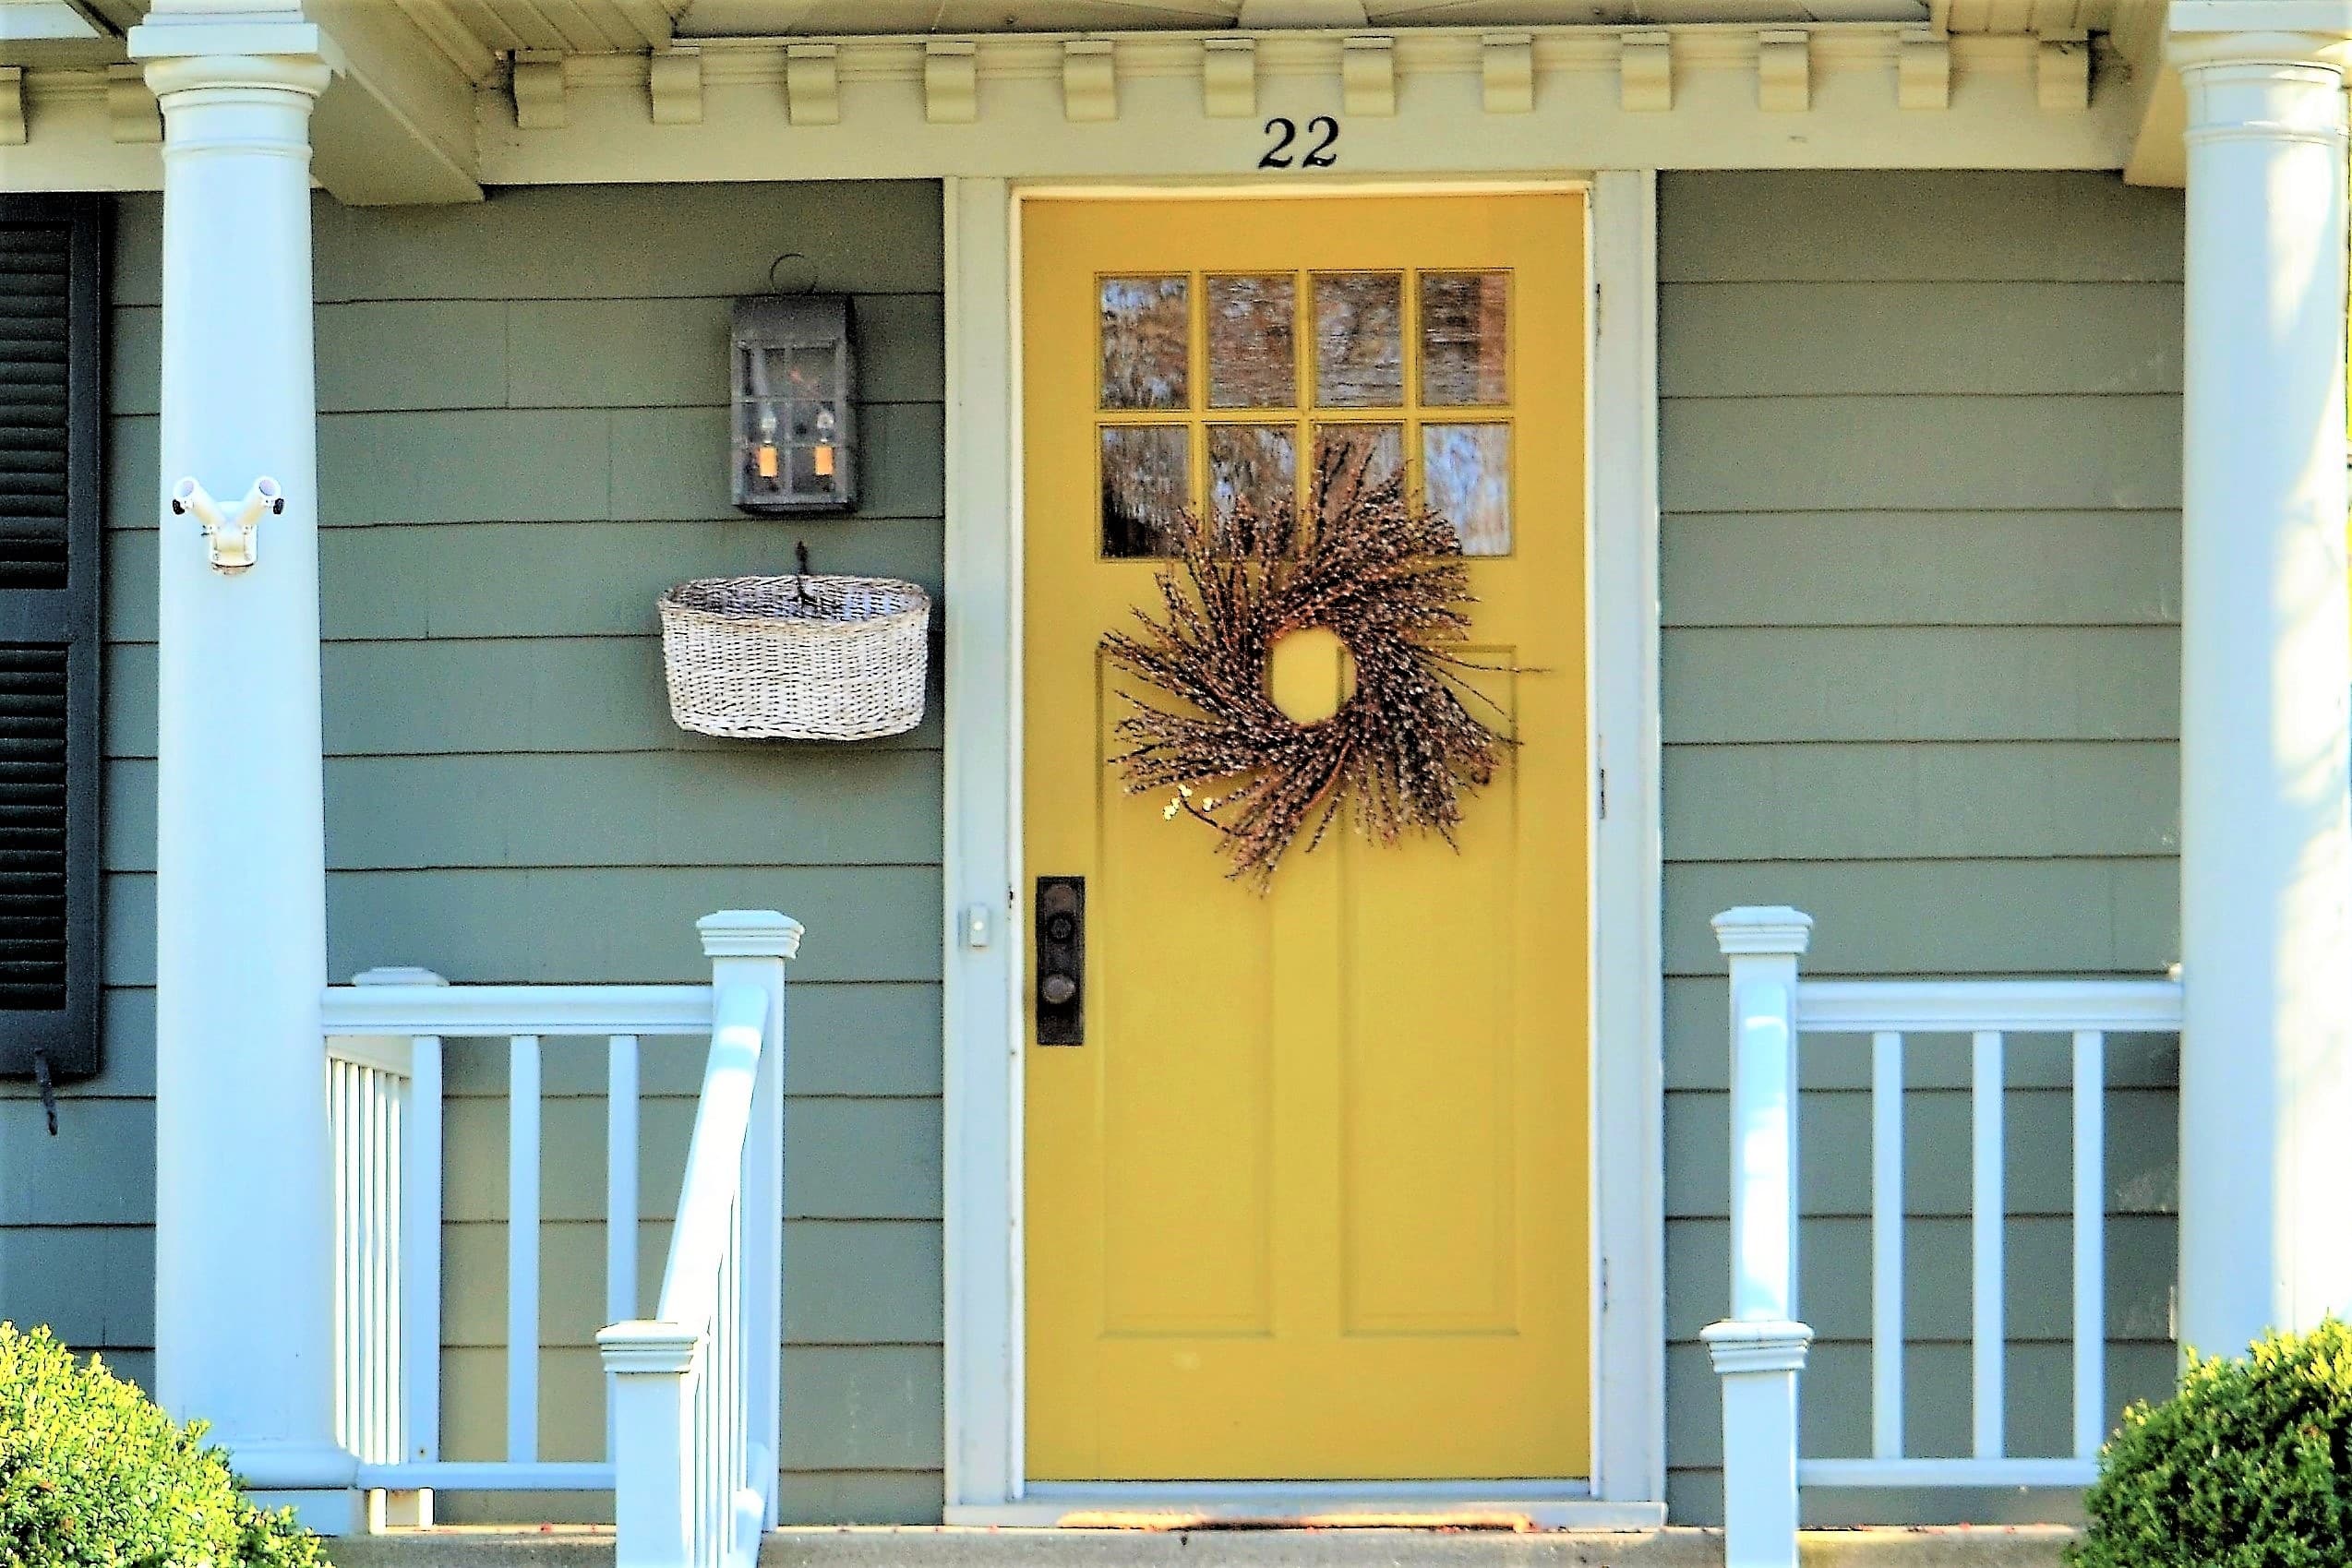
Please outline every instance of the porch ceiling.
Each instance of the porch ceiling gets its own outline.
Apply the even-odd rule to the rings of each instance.
[[[2109,30],[2141,0],[364,0],[402,18],[477,86],[496,79],[499,55],[522,49],[579,54],[633,54],[679,39],[806,35],[1194,30],[1266,25],[1408,28],[1836,21],[1919,22],[1954,33],[2018,34]],[[119,34],[144,18],[151,0],[0,0],[0,18],[78,16],[93,25],[78,38],[47,28],[34,42],[0,27],[0,57],[41,64],[121,58]]]
[[[822,35],[1093,31],[1197,30],[1260,24],[1244,11],[1274,12],[1276,25],[1312,24],[1378,28],[1523,26],[1723,21],[1756,22],[1822,20],[1926,21],[1930,0],[1363,0],[1360,8],[1342,0],[690,0],[678,22],[679,36]]]

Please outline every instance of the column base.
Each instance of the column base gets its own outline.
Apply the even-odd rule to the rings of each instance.
[[[299,1525],[319,1535],[332,1538],[367,1534],[368,1523],[365,1494],[354,1489],[325,1490],[251,1490],[245,1494],[255,1506],[270,1512],[291,1507]]]

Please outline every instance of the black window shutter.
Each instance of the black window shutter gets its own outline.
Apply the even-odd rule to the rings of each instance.
[[[99,1070],[100,951],[101,613],[104,203],[100,197],[0,196],[0,1076],[89,1077]]]

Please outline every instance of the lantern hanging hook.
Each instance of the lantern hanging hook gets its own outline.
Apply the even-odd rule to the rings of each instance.
[[[780,255],[772,261],[768,273],[769,293],[775,294],[792,293],[805,296],[816,292],[817,271],[815,265],[804,252],[789,251]],[[808,268],[806,280],[798,288],[787,291],[779,284],[777,275],[787,261],[800,261]]]

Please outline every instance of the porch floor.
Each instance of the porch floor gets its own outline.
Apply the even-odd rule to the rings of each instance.
[[[780,1529],[765,1538],[761,1568],[1722,1568],[1722,1538],[1720,1530],[1679,1527],[1636,1533],[1298,1528],[1177,1531],[942,1527],[829,1527]],[[329,1551],[337,1568],[605,1568],[614,1558],[609,1528],[563,1526],[541,1528],[457,1527],[400,1531],[335,1541]],[[1818,1530],[1800,1537],[1804,1568],[2057,1568],[2072,1529],[2047,1526]]]

